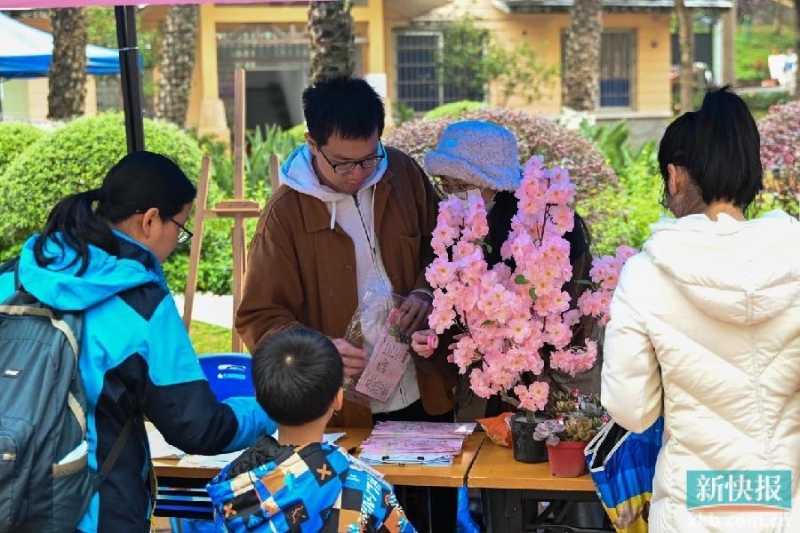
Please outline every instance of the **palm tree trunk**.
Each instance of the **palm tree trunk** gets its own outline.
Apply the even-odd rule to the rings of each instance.
[[[309,4],[309,13],[308,30],[311,48],[310,81],[313,84],[323,79],[338,76],[351,76],[353,72],[355,51],[353,24],[350,1],[328,0],[312,0]]]
[[[580,111],[593,111],[598,107],[600,70],[600,57],[603,23],[602,0],[574,0],[571,12],[571,21],[566,43],[563,82],[563,106]]]
[[[172,122],[181,127],[185,125],[194,69],[199,21],[199,5],[172,5],[168,10],[163,45],[163,53],[160,65],[161,77],[159,81],[157,101],[155,112],[157,118]]]
[[[52,9],[51,16],[53,31],[53,50],[49,72],[48,118],[59,120],[69,119],[83,114],[85,105],[87,55],[86,51],[88,18],[85,8],[68,8],[66,9]]]
[[[678,25],[681,63],[680,76],[680,106],[681,114],[693,110],[694,84],[693,64],[694,62],[694,36],[693,15],[691,9],[686,7],[685,0],[676,0],[676,6]]]

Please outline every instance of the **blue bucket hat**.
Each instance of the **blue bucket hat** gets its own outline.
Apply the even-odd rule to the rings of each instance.
[[[522,170],[519,163],[519,153],[518,144],[513,133],[507,129],[494,123],[479,121],[462,121],[450,125],[443,131],[436,150],[426,153],[424,159],[425,171],[432,176],[447,176],[479,187],[500,191],[515,191],[521,182]]]

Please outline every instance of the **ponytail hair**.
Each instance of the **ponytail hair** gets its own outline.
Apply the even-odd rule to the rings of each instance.
[[[95,246],[114,256],[119,255],[119,244],[111,229],[110,224],[116,224],[154,207],[159,209],[160,216],[164,221],[178,214],[186,204],[191,203],[196,195],[196,188],[177,164],[163,155],[142,151],[126,155],[108,172],[100,188],[71,195],[59,201],[49,214],[43,231],[34,244],[34,256],[38,264],[44,267],[59,260],[48,247],[48,242],[54,243],[63,255],[65,245],[74,250],[76,255],[66,268],[81,262],[77,275],[82,275],[89,266],[89,246]]]
[[[660,170],[666,184],[668,176],[667,166],[671,164],[684,167],[698,188],[704,203],[708,205],[715,201],[728,201],[745,211],[763,187],[763,171],[760,155],[760,137],[756,123],[744,101],[727,86],[707,91],[699,111],[682,115],[668,127],[661,142],[658,155]]]

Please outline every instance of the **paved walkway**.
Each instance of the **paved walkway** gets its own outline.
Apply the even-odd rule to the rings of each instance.
[[[192,317],[193,321],[198,321],[216,325],[231,329],[233,320],[233,301],[231,295],[218,296],[211,294],[198,294],[194,297]],[[183,294],[175,294],[174,297],[180,314],[183,315],[184,299]]]

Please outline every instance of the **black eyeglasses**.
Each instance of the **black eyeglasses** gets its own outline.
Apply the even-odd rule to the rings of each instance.
[[[177,241],[178,244],[184,244],[193,238],[193,233],[186,228],[185,226],[178,222],[174,218],[170,218],[171,221],[178,226],[179,230]]]
[[[377,167],[382,159],[384,159],[386,155],[381,142],[379,144],[380,155],[367,158],[361,160],[341,163],[334,163],[326,156],[319,145],[317,145],[318,151],[332,168],[335,173],[341,175],[350,173],[358,166],[364,169],[371,169]]]
[[[441,198],[446,199],[451,194],[462,195],[472,190],[477,190],[480,188],[474,185],[455,181],[455,182],[448,180],[441,176],[435,176],[431,179],[435,190]]]

